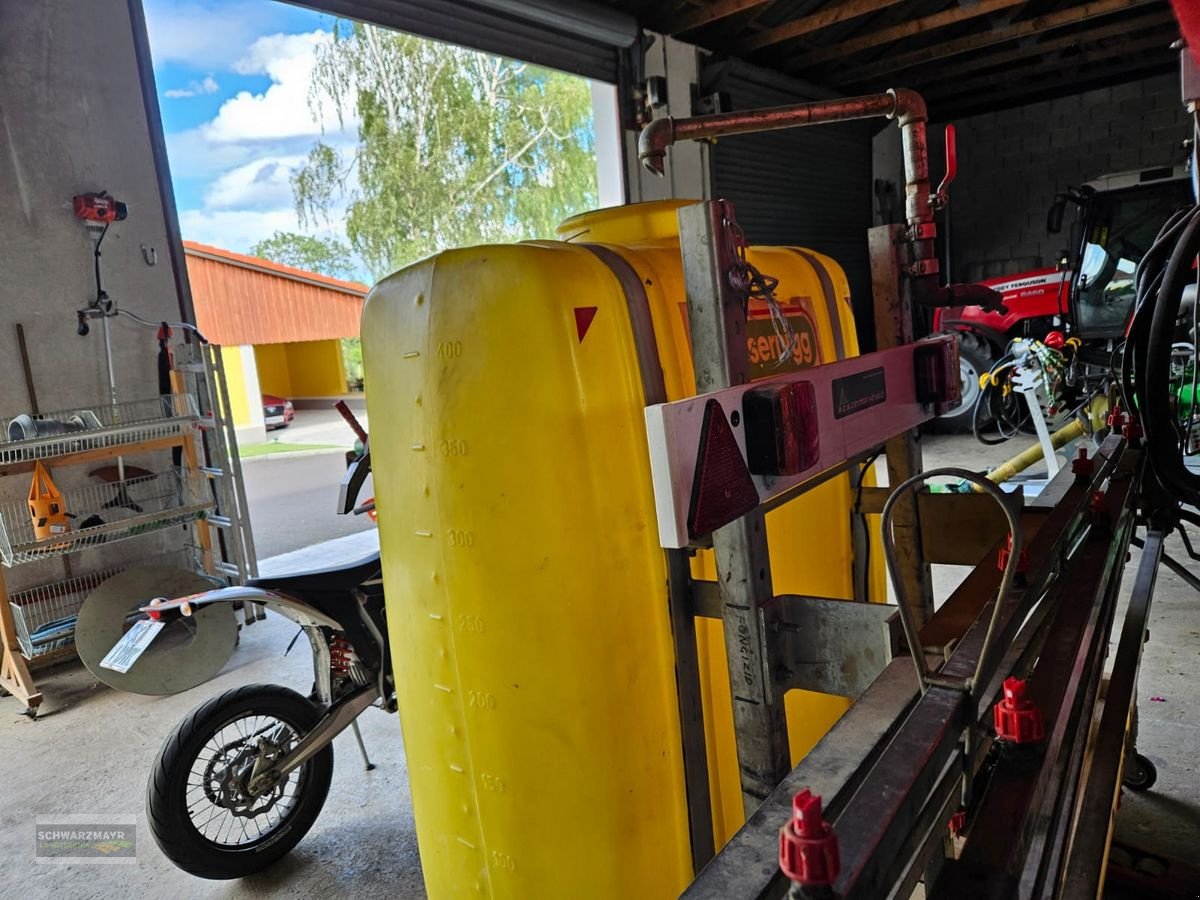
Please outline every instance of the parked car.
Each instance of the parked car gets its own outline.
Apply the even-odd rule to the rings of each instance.
[[[262,399],[264,422],[267,430],[283,428],[290,424],[295,416],[294,408],[291,400],[273,395],[263,394]]]

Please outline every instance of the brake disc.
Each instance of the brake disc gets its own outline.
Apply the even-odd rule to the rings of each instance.
[[[163,566],[131,567],[105,581],[85,599],[77,617],[75,640],[79,656],[93,676],[115,689],[147,695],[167,695],[190,689],[214,677],[230,658],[236,645],[238,632],[235,612],[229,603],[217,603],[197,609],[192,616],[179,618],[167,624],[126,674],[99,666],[100,662],[121,638],[140,607],[157,597],[172,599],[212,589],[211,581],[189,570]]]

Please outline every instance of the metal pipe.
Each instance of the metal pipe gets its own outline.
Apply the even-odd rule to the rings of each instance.
[[[882,117],[897,120],[902,137],[910,268],[913,300],[928,306],[980,305],[994,309],[1001,304],[1001,294],[977,285],[951,285],[945,288],[939,285],[935,243],[934,198],[930,187],[926,133],[927,110],[923,97],[910,89],[890,89],[883,93],[679,119],[659,118],[646,125],[639,137],[639,158],[645,168],[659,175],[664,175],[666,148],[680,141],[712,139],[718,137]]]
[[[914,91],[899,88],[884,93],[679,119],[667,117],[655,120],[644,128],[639,139],[639,158],[648,170],[663,175],[666,148],[682,140],[701,140],[726,136],[880,117],[898,120],[904,140],[904,162],[906,181],[906,213],[910,225],[932,221],[925,128],[927,115],[924,100]]]

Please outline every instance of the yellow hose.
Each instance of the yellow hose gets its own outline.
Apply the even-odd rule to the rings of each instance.
[[[1004,482],[1033,465],[1042,460],[1044,455],[1039,441],[987,473],[988,480],[998,484]],[[1050,440],[1053,448],[1057,450],[1084,434],[1084,426],[1081,418],[1076,418],[1053,433]],[[1087,412],[1094,431],[1104,425],[1109,407],[1108,398],[1102,395],[1094,398]],[[983,492],[979,487],[973,487],[972,492]]]

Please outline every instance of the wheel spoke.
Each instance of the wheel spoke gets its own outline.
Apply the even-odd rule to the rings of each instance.
[[[277,733],[282,737],[277,747],[280,754],[288,752],[299,738],[293,725],[270,715],[249,712],[223,724],[209,737],[193,760],[184,785],[184,804],[193,827],[202,838],[221,847],[241,847],[265,839],[286,821],[298,805],[309,764],[305,764],[287,776],[268,793],[252,798],[245,795],[245,784],[239,780],[246,776],[258,755],[260,745],[273,739]]]

